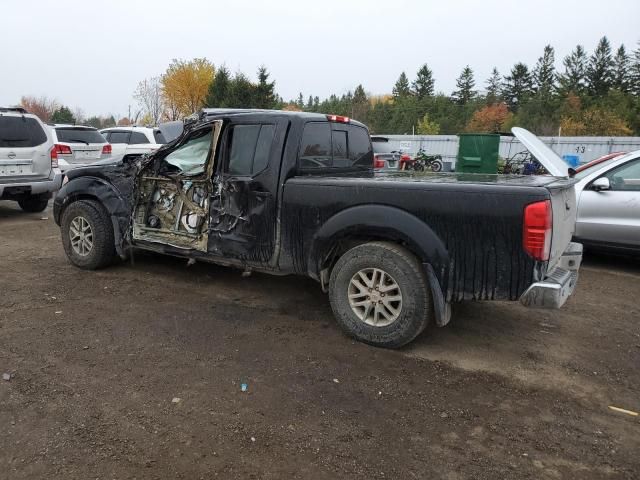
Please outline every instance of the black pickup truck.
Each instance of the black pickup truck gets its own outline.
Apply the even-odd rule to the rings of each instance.
[[[54,217],[61,230],[63,246],[72,264],[92,270],[110,264],[118,255],[124,259],[135,248],[274,274],[295,274],[313,277],[328,294],[335,317],[345,331],[361,341],[384,347],[399,347],[413,340],[431,321],[442,327],[451,319],[451,303],[472,300],[519,300],[527,306],[559,308],[575,288],[582,252],[581,244],[571,243],[576,211],[573,184],[567,177],[413,173],[374,174],[370,134],[364,125],[345,117],[297,112],[244,110],[205,110],[185,124],[177,138],[150,155],[70,170],[54,202]]]

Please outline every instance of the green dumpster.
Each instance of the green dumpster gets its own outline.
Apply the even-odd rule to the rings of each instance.
[[[496,134],[470,134],[459,134],[459,146],[455,171],[466,173],[484,173],[493,174],[497,173],[498,155],[499,151],[500,135]]]

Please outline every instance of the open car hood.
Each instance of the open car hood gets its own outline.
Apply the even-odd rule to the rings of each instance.
[[[513,127],[511,130],[514,135],[527,149],[535,158],[551,175],[559,177],[568,177],[569,173],[569,167],[562,158],[533,134],[527,130],[519,127]]]

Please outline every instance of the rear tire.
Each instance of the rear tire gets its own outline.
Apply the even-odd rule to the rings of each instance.
[[[438,160],[435,160],[431,162],[431,170],[434,172],[438,172],[442,171],[443,167],[443,163],[442,162]]]
[[[414,255],[402,247],[391,242],[372,242],[353,247],[338,259],[331,273],[329,285],[329,297],[334,314],[339,324],[346,333],[360,341],[376,346],[388,348],[398,348],[410,342],[424,330],[433,314],[432,301],[427,279],[420,263]]]
[[[31,195],[18,201],[19,205],[23,211],[31,213],[38,213],[44,211],[47,207],[49,199],[49,194],[41,194],[39,195]]]
[[[71,263],[80,268],[92,270],[104,267],[112,263],[115,256],[115,245],[113,227],[109,216],[100,203],[90,200],[80,200],[71,204],[64,210],[61,221],[61,230],[63,246],[66,254]]]

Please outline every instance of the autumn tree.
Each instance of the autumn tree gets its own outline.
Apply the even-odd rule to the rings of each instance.
[[[409,85],[409,81],[405,73],[406,72],[402,72],[395,84],[392,91],[393,97],[397,99],[407,97],[411,95],[411,90]]]
[[[73,114],[69,108],[65,106],[61,106],[61,107],[54,111],[50,118],[51,122],[59,124],[75,124],[76,120]]]
[[[45,123],[50,122],[52,116],[59,106],[57,101],[44,96],[39,97],[31,96],[23,96],[20,102],[20,106],[29,112],[35,115]]]
[[[187,116],[197,111],[204,105],[209,86],[214,78],[214,65],[205,58],[196,58],[189,61],[174,59],[160,79],[163,97],[172,116]]]
[[[562,94],[566,94],[570,92],[577,94],[581,94],[586,89],[586,73],[588,60],[585,50],[581,45],[577,45],[575,49],[563,59],[564,72],[558,76],[559,89]]]
[[[590,58],[586,71],[587,86],[590,94],[596,96],[602,96],[606,94],[611,86],[612,82],[612,75],[613,63],[610,43],[605,35],[600,40],[594,52]]]
[[[420,99],[433,96],[435,83],[431,69],[430,70],[426,62],[418,71],[415,79],[412,85],[415,95]]]
[[[423,135],[438,135],[440,132],[440,128],[439,124],[429,118],[429,114],[425,113],[422,118],[418,122],[416,129],[416,133]]]
[[[502,131],[504,126],[510,122],[513,116],[505,103],[487,105],[479,110],[475,111],[470,121],[464,129],[468,132],[490,132],[490,133]]]
[[[457,89],[452,93],[452,97],[457,104],[461,105],[465,105],[474,98],[477,92],[474,89],[475,83],[473,71],[468,64],[463,69],[456,82]]]
[[[153,125],[157,125],[163,116],[165,108],[161,78],[157,77],[143,80],[139,83],[134,93],[134,98],[139,104],[145,118]]]
[[[632,134],[632,131],[624,120],[610,110],[596,107],[593,107],[583,112],[578,117],[562,117],[560,124],[562,134],[566,136],[628,136]]]

